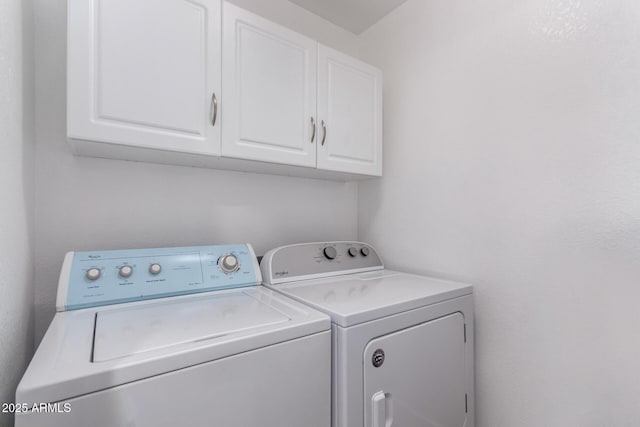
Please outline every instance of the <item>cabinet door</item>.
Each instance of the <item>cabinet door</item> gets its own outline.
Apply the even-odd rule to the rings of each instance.
[[[365,348],[364,356],[365,426],[378,427],[390,426],[463,427],[467,425],[467,410],[465,360],[464,317],[459,312],[431,321],[372,340]],[[374,361],[380,363],[376,368]]]
[[[378,176],[382,175],[382,74],[378,69],[330,48],[319,45],[318,98],[319,140],[317,167],[321,169]]]
[[[316,149],[313,124],[316,114],[316,60],[317,42],[266,20],[226,2],[223,7],[223,93],[224,99],[222,105],[223,135],[222,156],[312,167],[316,167]]]
[[[219,155],[220,131],[219,121],[213,125],[214,95],[220,97],[221,53],[221,0],[68,0],[68,136],[73,138],[176,151]]]

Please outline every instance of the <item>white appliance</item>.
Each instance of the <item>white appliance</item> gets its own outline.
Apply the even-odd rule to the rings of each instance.
[[[333,345],[332,358],[332,426],[337,427],[474,427],[474,375],[473,310],[472,289],[470,285],[386,270],[376,251],[369,245],[357,242],[333,242],[290,245],[271,250],[262,258],[261,266],[265,286],[328,314],[332,320]]]
[[[261,276],[252,246],[235,245],[70,253],[65,257],[58,289],[57,312],[17,390],[16,398],[19,408],[16,418],[16,427],[103,427],[126,426],[146,427],[205,426],[326,426],[330,424],[330,319],[323,314],[261,286]]]

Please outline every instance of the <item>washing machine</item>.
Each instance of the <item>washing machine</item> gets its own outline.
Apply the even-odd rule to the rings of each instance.
[[[357,242],[326,242],[298,244],[280,247],[267,252],[261,262],[264,283],[267,287],[329,315],[332,320],[332,426],[337,427],[474,427],[474,328],[472,287],[466,284],[409,274],[385,269],[379,254],[368,244]]]
[[[261,286],[261,276],[254,252],[249,244],[69,253],[64,260],[58,287],[57,312],[17,389],[16,427],[91,427],[260,426],[285,427],[313,426],[324,427],[330,424],[330,318],[322,313]]]

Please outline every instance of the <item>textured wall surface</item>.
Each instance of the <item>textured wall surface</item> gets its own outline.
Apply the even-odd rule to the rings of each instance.
[[[385,178],[359,185],[359,238],[377,246],[390,267],[469,281],[475,284],[477,316],[477,427],[633,427],[640,418],[640,309],[640,113],[640,2],[627,0],[532,0],[512,1],[410,0],[363,35],[364,57],[383,69],[385,80]]]
[[[13,402],[15,388],[31,357],[33,346],[33,256],[32,231],[34,154],[33,103],[33,49],[32,40],[33,26],[31,0],[2,0],[0,4],[0,403]],[[9,426],[13,422],[10,414],[0,413],[0,426]]]
[[[284,0],[233,0],[238,4],[350,54],[362,49],[363,57],[382,68],[385,76],[385,178],[355,185],[321,181],[77,157],[72,156],[65,142],[65,0],[36,0],[36,204],[35,209],[36,343],[53,315],[56,282],[64,253],[69,250],[96,249],[251,241],[260,254],[271,246],[298,241],[356,238],[373,243],[381,252],[389,267],[468,281],[475,285],[477,316],[477,427],[633,427],[640,418],[640,312],[636,307],[640,286],[640,3],[629,0],[490,0],[475,3],[458,0],[409,0],[358,39]],[[0,376],[22,367],[26,356],[5,355],[5,347],[19,355],[28,354],[29,292],[29,128],[19,124],[25,107],[19,101],[22,71],[11,68],[20,63],[20,1],[0,2],[0,88],[0,110],[2,215],[10,216],[0,224],[0,260],[15,260],[0,266],[0,280],[11,278],[11,286],[0,282],[2,311]],[[219,195],[222,184],[229,190],[226,198]],[[0,385],[16,379],[0,377]]]
[[[65,252],[72,250],[104,249],[251,242],[259,254],[276,245],[312,240],[356,238],[357,184],[232,172],[80,157],[72,156],[66,141],[65,115],[66,95],[66,0],[36,0],[36,98],[37,103],[36,186],[36,343],[40,340],[53,316],[58,275]],[[330,45],[347,50],[356,43],[355,36],[284,0],[270,1],[266,8],[264,2],[244,0],[237,3]]]

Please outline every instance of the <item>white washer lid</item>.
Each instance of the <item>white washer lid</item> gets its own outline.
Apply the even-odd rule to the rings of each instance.
[[[236,292],[219,295],[211,295],[195,300],[170,300],[150,306],[136,306],[112,311],[98,312],[96,316],[93,362],[101,362],[180,344],[216,338],[260,327],[270,326],[289,321],[289,317],[245,293]]]
[[[467,284],[386,270],[373,272],[353,274],[323,279],[308,280],[268,286],[269,287],[328,314],[334,323],[346,327],[462,296],[472,294],[472,287]]]
[[[16,391],[16,400],[23,403],[56,402],[212,361],[321,332],[330,332],[331,325],[329,316],[262,286],[241,288],[152,300],[58,312],[49,327]]]

